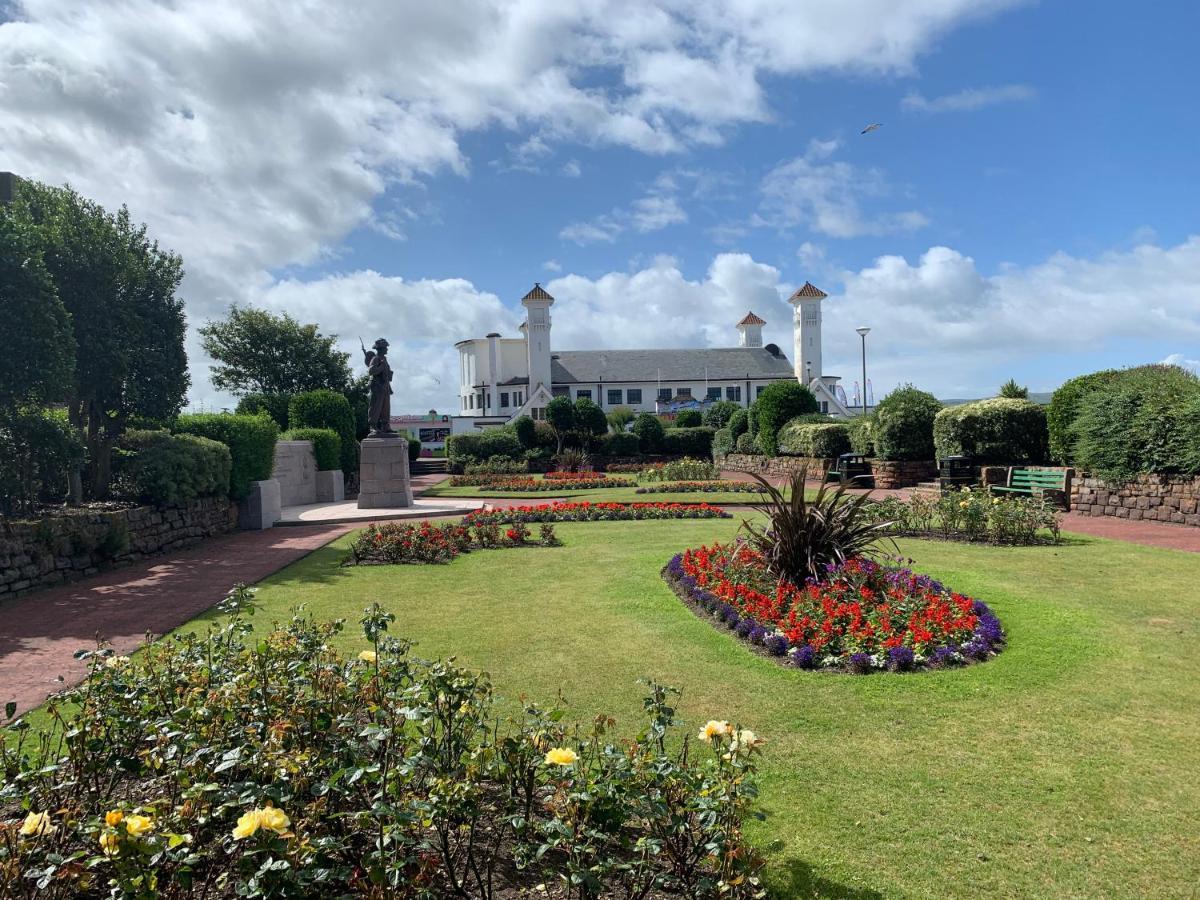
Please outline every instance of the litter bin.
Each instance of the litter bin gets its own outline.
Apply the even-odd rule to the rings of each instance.
[[[939,460],[939,482],[943,492],[961,489],[965,486],[970,487],[976,483],[975,467],[971,458],[967,456],[958,455],[945,457]]]

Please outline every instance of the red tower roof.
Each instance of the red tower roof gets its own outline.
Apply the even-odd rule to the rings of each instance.
[[[759,317],[751,311],[738,323],[739,326],[744,325],[763,325],[767,324],[763,319]]]
[[[804,285],[795,292],[790,299],[801,298],[815,298],[820,299],[828,296],[825,292],[811,284],[811,282],[806,281]]]
[[[536,282],[534,286],[522,299],[522,301],[529,300],[547,300],[552,301],[555,299],[539,285],[541,284]]]

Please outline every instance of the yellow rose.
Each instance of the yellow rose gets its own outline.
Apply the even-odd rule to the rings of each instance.
[[[111,810],[105,814],[105,824],[111,827],[114,827],[122,822],[124,818],[124,813],[120,810]]]
[[[970,506],[969,501],[964,500],[960,502],[959,506],[961,507],[959,508],[966,508]]]
[[[105,659],[105,667],[110,668],[118,668],[124,666],[130,662],[130,657],[126,656],[111,656]]]
[[[763,741],[751,730],[747,729],[742,729],[735,734],[733,741],[734,745],[744,748],[755,746]]]
[[[117,834],[112,832],[104,832],[99,835],[98,841],[103,853],[108,856],[115,856],[119,854],[119,838]]]
[[[290,819],[282,810],[272,807],[268,807],[262,810],[261,817],[262,827],[276,832],[280,834],[286,832],[290,825]]]
[[[283,833],[290,826],[290,820],[282,810],[269,806],[252,810],[239,817],[237,825],[232,831],[232,835],[235,840],[240,840],[250,836],[262,829]]]
[[[578,759],[577,753],[569,748],[553,748],[546,753],[544,761],[548,765],[556,765],[565,767],[573,765]]]
[[[52,824],[49,812],[31,812],[26,816],[18,832],[24,836],[40,836],[53,834],[58,829]]]
[[[358,660],[369,663],[375,663],[377,659],[377,655],[375,651],[369,650],[363,650],[358,655]]]
[[[1001,503],[1001,498],[998,497],[993,499],[993,505],[997,505]]]
[[[152,818],[148,816],[132,814],[124,818],[124,822],[127,833],[136,837],[152,832],[155,826]]]
[[[731,728],[728,722],[715,720],[709,720],[699,733],[699,739],[709,744],[716,737],[722,736],[729,733]]]

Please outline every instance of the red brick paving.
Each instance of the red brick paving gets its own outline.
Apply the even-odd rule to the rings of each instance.
[[[1200,528],[1174,524],[1131,520],[1107,516],[1099,517],[1086,516],[1078,513],[1066,513],[1062,525],[1063,531],[1135,543],[1149,546],[1193,552],[1200,552]]]

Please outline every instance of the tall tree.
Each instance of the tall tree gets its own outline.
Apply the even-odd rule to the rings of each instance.
[[[277,315],[265,310],[234,305],[225,319],[209,322],[199,330],[202,347],[215,362],[211,369],[213,386],[236,395],[257,393],[286,395],[321,389],[350,393],[352,381],[348,354],[335,349],[337,335],[322,335],[314,324],[301,324],[287,314]]]
[[[1020,385],[1013,379],[1011,378],[1001,386],[998,396],[1003,398],[1018,399],[1028,399],[1028,388]]]

